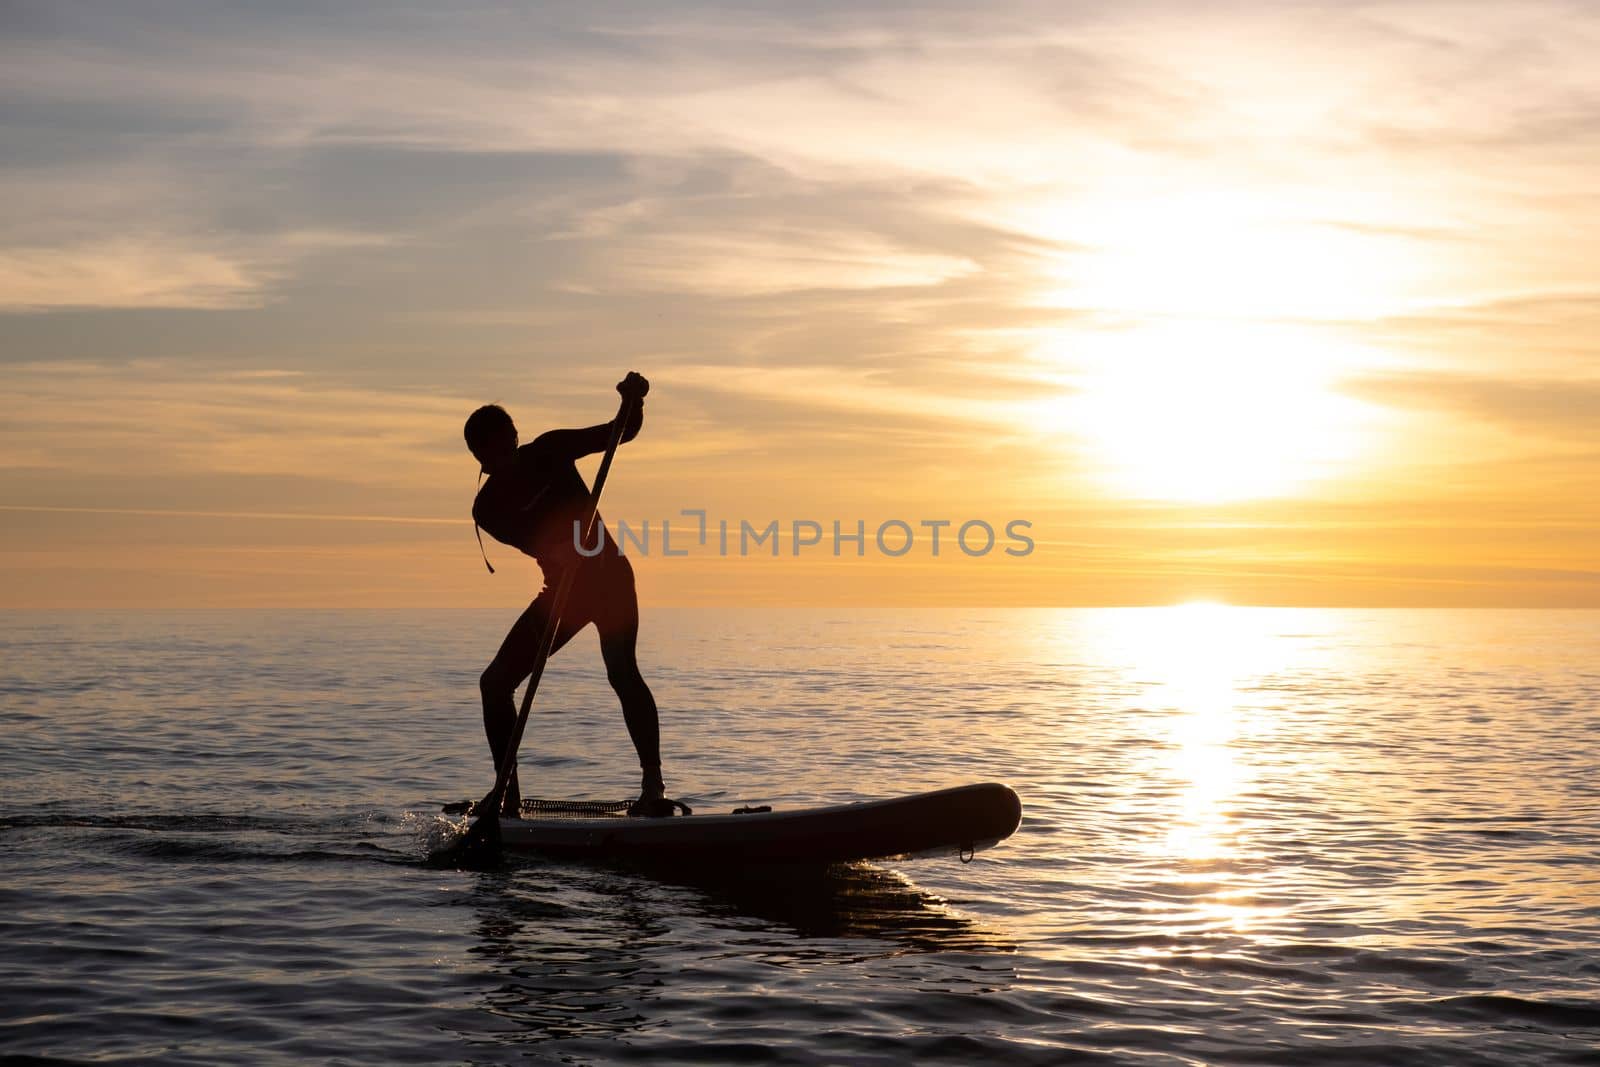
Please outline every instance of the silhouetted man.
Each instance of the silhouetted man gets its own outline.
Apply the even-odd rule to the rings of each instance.
[[[492,537],[537,559],[546,585],[511,628],[480,680],[484,725],[497,768],[510,741],[516,718],[514,690],[532,672],[562,572],[569,567],[577,570],[555,637],[552,653],[590,622],[596,625],[609,681],[618,696],[642,770],[641,794],[632,814],[671,814],[660,770],[658,713],[654,699],[639,670],[635,653],[639,618],[633,570],[596,515],[596,531],[585,544],[586,552],[595,547],[593,537],[603,536],[604,547],[590,558],[576,551],[573,525],[586,517],[590,491],[575,466],[576,459],[606,450],[615,423],[546,432],[521,448],[512,418],[496,404],[474,410],[464,426],[465,443],[488,476],[471,508],[475,522]],[[616,386],[619,394],[637,399],[621,440],[631,441],[642,427],[642,403],[650,383],[632,371]],[[503,799],[502,814],[515,818],[520,812],[520,792],[514,772]]]

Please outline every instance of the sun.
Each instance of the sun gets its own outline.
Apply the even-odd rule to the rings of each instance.
[[[1158,174],[1015,208],[1015,222],[1065,249],[1044,274],[1041,303],[1073,312],[1073,326],[1051,330],[1043,353],[1073,391],[1067,399],[1040,403],[1052,425],[1077,440],[1076,452],[1110,496],[1210,504],[1300,495],[1355,468],[1387,438],[1382,411],[1339,392],[1340,380],[1393,365],[1394,357],[1354,342],[1352,326],[1402,310],[1435,264],[1379,227],[1337,225],[1328,220],[1392,217],[1395,206],[1379,196],[1331,185],[1177,184]]]
[[[1065,431],[1078,439],[1094,473],[1110,493],[1126,497],[1195,503],[1221,503],[1293,495],[1350,467],[1371,441],[1366,406],[1335,391],[1338,352],[1301,331],[1246,323],[1179,320],[1145,327],[1097,340],[1092,354],[1080,354],[1076,392],[1061,404]]]

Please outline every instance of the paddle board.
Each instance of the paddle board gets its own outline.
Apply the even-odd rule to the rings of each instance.
[[[964,859],[1009,837],[1020,825],[1021,803],[1015,792],[1003,785],[985,782],[888,799],[783,811],[742,808],[732,813],[679,815],[655,818],[631,817],[624,814],[552,814],[530,811],[525,818],[499,820],[503,848],[556,854],[721,864],[766,863],[820,864],[933,855],[959,855]]]

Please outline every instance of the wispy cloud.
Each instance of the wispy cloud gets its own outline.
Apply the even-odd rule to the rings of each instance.
[[[1600,377],[1565,381],[1505,377],[1497,378],[1413,374],[1353,380],[1346,385],[1349,391],[1370,400],[1396,406],[1443,412],[1471,420],[1489,422],[1535,437],[1567,441],[1590,447],[1600,444]]]
[[[89,470],[137,477],[152,471],[249,475],[297,475],[366,481],[371,472],[401,463],[411,479],[455,474],[445,461],[458,459],[456,431],[472,402],[464,398],[355,389],[302,379],[301,375],[263,371],[198,373],[175,360],[126,364],[13,365],[7,368],[8,387],[0,404],[5,428],[0,433],[0,469]]]
[[[367,236],[324,233],[292,233],[257,242],[224,241],[219,248],[190,245],[180,238],[126,236],[63,246],[0,248],[0,311],[25,312],[85,308],[116,309],[153,308],[220,310],[257,307],[270,298],[273,283],[288,276],[300,260],[322,251],[383,243]]]
[[[143,508],[75,507],[0,504],[0,511],[57,515],[92,515],[225,519],[248,521],[262,520],[377,523],[426,526],[437,525],[460,526],[460,518],[347,514],[327,514],[299,512],[228,511]]]
[[[30,311],[59,307],[131,308],[148,307],[223,309],[251,306],[269,279],[265,272],[212,252],[124,240],[62,248],[13,248],[0,250],[0,309]]]

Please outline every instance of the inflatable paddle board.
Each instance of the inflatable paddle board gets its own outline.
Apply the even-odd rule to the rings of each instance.
[[[988,783],[962,786],[889,799],[783,811],[743,807],[731,813],[674,815],[654,818],[629,816],[621,811],[595,813],[607,805],[537,801],[526,804],[524,818],[499,820],[502,847],[555,854],[723,865],[754,863],[822,864],[935,855],[960,855],[964,860],[1010,836],[1020,825],[1021,805],[1016,793],[1002,784]]]

